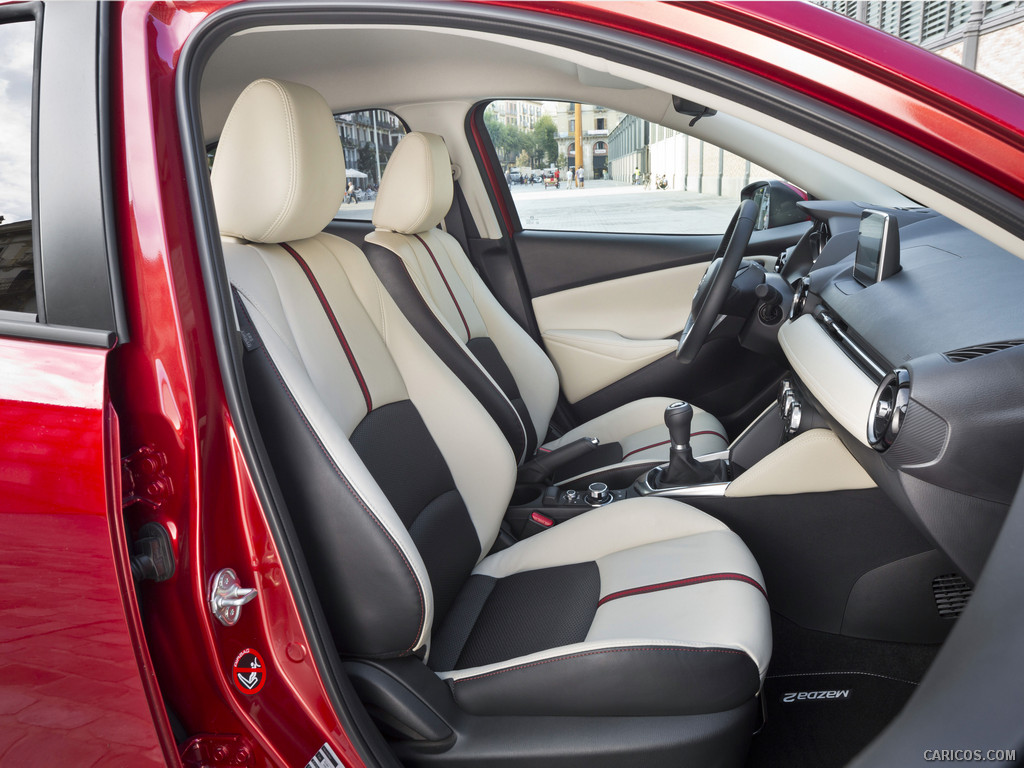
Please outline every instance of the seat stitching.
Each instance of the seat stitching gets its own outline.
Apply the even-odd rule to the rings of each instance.
[[[420,290],[418,282],[415,277],[406,260],[390,247],[379,245],[395,254],[415,289],[413,301],[418,298],[426,310],[425,314],[433,319],[434,323],[454,341],[463,357],[470,362],[495,392],[504,400],[520,427],[522,439],[522,449],[517,457],[517,464],[525,460],[529,440],[526,425],[510,399],[479,360],[457,336],[443,316],[431,309],[423,290]],[[448,368],[454,373],[454,370],[448,362],[442,358]],[[382,283],[378,281],[378,291],[382,290]]]
[[[283,242],[277,244],[292,256],[304,274],[320,303],[335,334],[345,353],[351,369],[362,392],[368,413],[373,410],[372,397],[359,365],[329,301],[312,269],[299,253],[287,243]]]
[[[569,660],[608,653],[625,652],[665,651],[678,652],[708,652],[747,655],[745,652],[733,649],[717,648],[698,648],[679,646],[681,647],[630,647],[603,649],[578,653],[566,656],[555,657],[464,678],[458,679],[450,678],[450,681],[454,684],[482,679],[495,676],[506,672],[519,671],[555,662]]]
[[[869,676],[872,677],[917,686],[921,683],[913,681],[881,674],[867,672],[849,671],[833,671],[829,672],[820,672],[794,673],[774,675],[768,675],[765,679],[778,679],[796,677],[826,676],[849,675]]]
[[[423,245],[431,259],[447,290],[449,295],[453,302],[466,331],[467,337],[467,344],[472,337],[469,327],[460,305],[446,276],[429,246],[423,238],[417,234],[412,235]]]
[[[718,581],[734,581],[748,584],[755,587],[767,598],[766,590],[758,581],[743,574],[730,572],[708,574],[636,587],[622,590],[608,594],[598,602],[598,607],[617,599],[685,587],[710,583]]]
[[[369,507],[351,485],[330,454],[306,417],[280,373],[277,367],[264,346],[262,352],[271,366],[279,383],[308,430],[333,470],[343,482],[347,489],[353,497],[383,533],[398,553],[411,576],[416,587],[420,608],[419,623],[414,641],[405,652],[412,652],[421,633],[425,622],[425,602],[421,585],[409,561],[401,547],[377,516]]]
[[[271,84],[282,103],[285,113],[289,155],[289,175],[287,189],[287,194],[276,217],[263,233],[259,240],[267,240],[272,232],[276,230],[290,208],[295,198],[297,185],[295,179],[296,163],[295,140],[295,121],[292,104],[285,90],[275,81],[269,79],[265,81]]]
[[[669,444],[671,440],[665,440],[658,442],[635,449],[625,454],[620,461],[623,461],[631,455],[654,448]]]
[[[240,287],[236,284],[232,283],[231,287],[247,300],[258,312],[274,334],[289,350],[300,361],[302,357],[299,351],[289,339],[284,335],[275,322],[271,319],[261,302],[253,298],[245,289]]]
[[[705,435],[711,435],[716,436],[722,439],[723,441],[728,442],[727,438],[722,434],[714,430],[700,430],[702,431],[692,432],[690,437]]]

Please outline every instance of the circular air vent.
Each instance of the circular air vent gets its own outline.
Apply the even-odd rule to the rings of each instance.
[[[810,289],[810,278],[805,276],[800,280],[796,286],[791,305],[789,319],[794,320],[800,316],[803,310],[808,293]]]
[[[868,440],[872,447],[879,451],[885,451],[894,443],[905,418],[910,396],[910,375],[906,369],[900,368],[888,374],[879,385],[873,400],[868,422]]]

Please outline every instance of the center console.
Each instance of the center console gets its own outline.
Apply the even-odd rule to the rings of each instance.
[[[611,489],[603,482],[592,482],[586,488],[554,485],[523,484],[518,487],[505,518],[507,532],[517,540],[533,535],[593,508],[604,506],[627,498],[657,496],[673,498],[722,497],[735,479],[798,433],[824,426],[824,421],[809,403],[805,403],[796,386],[788,379],[781,382],[778,400],[769,407],[723,451],[694,457],[689,442],[692,407],[685,402],[674,402],[666,409],[665,420],[670,436],[670,462],[645,471],[628,487]]]

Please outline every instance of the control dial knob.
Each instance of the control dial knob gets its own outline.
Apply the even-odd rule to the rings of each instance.
[[[606,504],[613,499],[606,483],[600,482],[595,482],[588,485],[587,502],[595,506]]]

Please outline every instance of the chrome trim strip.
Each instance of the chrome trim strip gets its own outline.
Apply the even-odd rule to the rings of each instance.
[[[853,355],[856,359],[879,377],[879,381],[887,376],[888,372],[877,365],[838,325],[827,311],[821,310],[817,315],[816,319],[824,326],[826,330],[838,340],[844,348]]]

